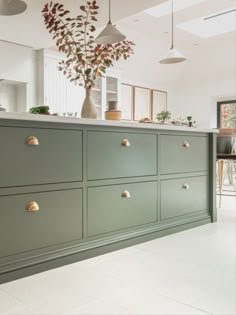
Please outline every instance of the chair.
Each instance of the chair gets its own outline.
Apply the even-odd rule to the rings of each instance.
[[[233,186],[233,192],[236,192],[236,182],[234,176],[234,175],[236,168],[235,164],[236,158],[236,129],[219,129],[219,133],[217,137],[217,158],[218,170],[218,174],[219,196],[220,194],[219,201],[219,207],[221,207],[222,194],[223,182],[224,166],[227,166],[227,171],[230,184]]]

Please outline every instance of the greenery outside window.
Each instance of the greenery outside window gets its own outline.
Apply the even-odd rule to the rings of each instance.
[[[220,128],[228,129],[232,129],[236,128],[236,100],[232,100],[230,101],[225,101],[217,102],[217,127]]]

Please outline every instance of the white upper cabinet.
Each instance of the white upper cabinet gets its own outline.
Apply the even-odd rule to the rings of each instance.
[[[39,97],[38,99],[40,106],[41,104],[49,106],[51,113],[78,113],[79,117],[85,94],[83,87],[78,86],[71,82],[67,79],[63,72],[58,70],[59,61],[63,59],[62,55],[56,52],[45,50],[39,51],[39,65],[38,69],[39,79]]]
[[[107,70],[106,75],[106,76],[97,79],[95,83],[95,87],[92,90],[92,97],[96,105],[97,110],[98,114],[97,118],[100,119],[104,119],[104,114],[107,109],[109,100],[110,101],[117,101],[118,103],[118,110],[119,108],[119,103],[121,99],[120,94],[121,94],[120,89],[120,78],[121,76],[120,71],[112,69],[113,70]]]
[[[75,84],[68,79],[66,77],[63,72],[58,70],[58,62],[63,59],[63,55],[57,52],[46,50],[40,50],[38,57],[38,78],[39,88],[38,101],[39,105],[48,105],[51,113],[76,113],[79,118],[85,95],[85,89]],[[120,72],[112,69],[112,71],[108,70],[106,76],[97,79],[95,86],[92,91],[92,97],[96,105],[98,114],[97,119],[104,119],[104,113],[107,108],[107,102],[110,100],[117,100],[119,103],[120,97]]]

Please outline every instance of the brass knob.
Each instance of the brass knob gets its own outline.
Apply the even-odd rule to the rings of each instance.
[[[189,142],[188,141],[184,141],[183,145],[185,148],[189,148],[190,146]]]
[[[183,188],[186,189],[190,189],[190,188],[189,184],[185,183],[184,185],[183,183]]]
[[[129,192],[130,191],[124,191],[121,196],[121,197],[126,198],[130,198],[131,196]]]
[[[128,139],[123,139],[122,143],[121,144],[122,146],[129,147],[130,145],[130,143]]]
[[[27,211],[32,212],[40,211],[39,210],[40,208],[38,203],[34,201],[32,201],[28,203],[26,207]]]
[[[35,146],[39,145],[39,141],[37,137],[33,136],[29,136],[26,140],[26,144],[29,145],[34,145]]]

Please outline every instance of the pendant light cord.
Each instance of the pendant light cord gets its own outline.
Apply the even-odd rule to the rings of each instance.
[[[111,24],[111,5],[110,0],[109,1],[109,22],[107,22]]]
[[[173,0],[172,1],[172,42],[171,49],[175,48],[174,47],[174,17],[173,14],[174,16],[173,11]]]

